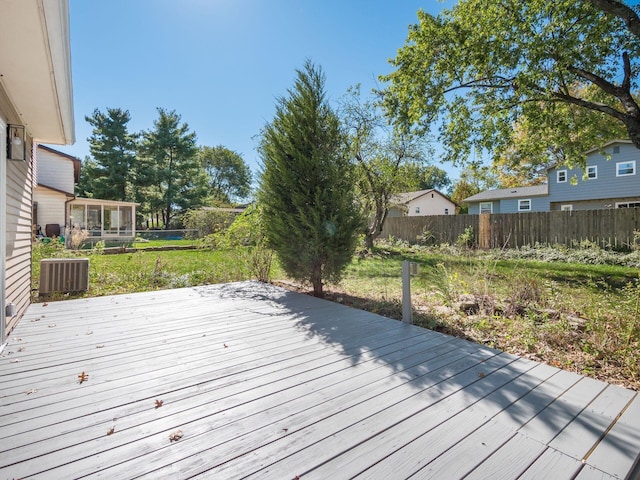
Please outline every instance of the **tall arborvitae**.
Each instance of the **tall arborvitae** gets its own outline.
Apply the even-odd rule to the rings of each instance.
[[[324,281],[337,281],[352,257],[356,246],[358,230],[362,224],[354,194],[354,181],[339,119],[327,102],[324,89],[325,78],[320,68],[307,61],[303,69],[298,71],[294,87],[288,91],[288,96],[278,99],[275,118],[263,128],[260,150],[263,166],[258,197],[263,210],[263,223],[267,243],[278,255],[281,265],[291,278],[312,283],[315,296],[322,296]]]

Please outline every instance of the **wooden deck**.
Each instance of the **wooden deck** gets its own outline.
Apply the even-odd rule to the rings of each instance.
[[[637,478],[640,453],[640,399],[635,392],[376,315],[255,282],[240,283],[32,305],[11,336],[0,360],[0,479],[27,478],[68,479],[86,476],[104,478],[180,478],[333,479],[421,479],[583,479]]]

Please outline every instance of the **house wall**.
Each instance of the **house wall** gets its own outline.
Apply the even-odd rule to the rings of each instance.
[[[640,198],[640,150],[631,144],[615,143],[605,148],[605,154],[610,156],[609,160],[601,153],[597,151],[587,155],[586,165],[597,167],[597,178],[593,179],[583,178],[584,170],[580,168],[557,167],[549,170],[549,203],[569,203],[583,201],[592,202],[583,204],[574,203],[574,210],[578,205],[582,209],[600,209],[622,197],[629,198]],[[616,177],[616,163],[636,160],[636,171],[635,175]],[[558,183],[557,170],[567,170],[567,182]],[[614,153],[614,147],[619,147],[619,153]]]
[[[468,204],[468,214],[473,214],[477,215],[480,213],[480,202],[473,202]],[[500,210],[500,201],[492,201],[492,213],[501,213]],[[489,203],[487,200],[487,202],[481,202],[482,203]]]
[[[435,192],[431,192],[410,201],[408,205],[408,211],[407,216],[445,215],[445,209],[448,209],[448,215],[455,215],[455,204],[442,196]],[[419,207],[419,213],[416,213],[416,207]]]
[[[43,149],[39,149],[38,156],[38,183],[70,193],[74,193],[74,166],[72,160],[62,157]],[[64,215],[61,217],[64,219]]]
[[[13,303],[16,307],[17,315],[10,318],[5,318],[5,332],[9,333],[26,310],[30,302],[31,254],[32,228],[31,219],[32,197],[32,176],[33,172],[31,158],[32,143],[28,140],[27,147],[28,162],[6,161],[4,142],[1,142],[3,153],[1,160],[6,164],[6,189],[4,197],[6,212],[6,226],[4,243],[5,263],[5,281],[4,290],[6,303]],[[4,133],[7,127],[1,124]]]
[[[524,213],[519,211],[519,200],[527,199],[531,201],[531,208],[530,212],[540,212],[549,211],[549,207],[550,203],[548,197],[537,197],[527,197],[503,199],[500,202],[499,212],[494,210],[494,213]]]
[[[65,221],[65,203],[67,199],[67,195],[41,187],[36,187],[33,194],[33,201],[37,203],[37,219],[33,220],[41,227],[43,235],[45,231],[46,224],[59,224],[61,231],[64,231]]]

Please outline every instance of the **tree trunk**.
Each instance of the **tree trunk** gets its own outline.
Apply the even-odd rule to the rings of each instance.
[[[365,249],[368,251],[372,251],[374,248],[374,235],[370,232],[369,228],[365,233]]]
[[[321,265],[314,265],[312,275],[313,295],[316,297],[322,298],[324,296],[323,291],[322,273],[322,269]]]

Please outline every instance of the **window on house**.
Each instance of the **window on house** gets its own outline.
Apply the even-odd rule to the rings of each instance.
[[[618,154],[620,151],[620,147],[618,146],[614,146],[613,149],[613,154]]]
[[[480,214],[491,214],[492,212],[492,206],[493,206],[492,202],[481,202],[479,206],[479,210]]]
[[[529,199],[521,199],[523,200],[518,200],[518,211],[520,212],[531,211],[531,200]]]
[[[627,162],[620,162],[616,164],[616,176],[622,176],[635,175],[635,161],[629,161]]]
[[[415,208],[415,213],[418,214],[420,213],[420,208],[421,207],[417,206]]]
[[[444,213],[446,215],[450,214],[449,213],[449,209],[447,208],[445,208]]]
[[[588,179],[597,179],[597,166],[587,166],[586,174]]]
[[[558,170],[557,173],[557,183],[565,183],[567,180],[567,170]]]
[[[560,210],[563,211],[572,211],[573,209],[573,208],[572,204],[564,204],[563,206],[562,204]]]
[[[616,208],[635,208],[640,207],[640,202],[627,202],[623,203],[616,203]]]

